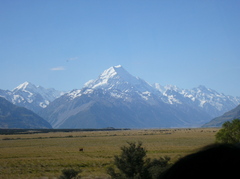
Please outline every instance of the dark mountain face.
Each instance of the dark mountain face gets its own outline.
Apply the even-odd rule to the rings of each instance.
[[[174,105],[163,102],[161,93],[146,82],[144,80],[134,77],[124,70],[121,66],[116,66],[104,71],[97,80],[88,81],[82,90],[74,90],[53,101],[49,106],[42,110],[39,114],[52,124],[53,128],[96,128],[111,127],[144,128],[177,127],[189,127],[198,126],[204,123],[210,119],[210,115],[198,108],[195,108],[189,105],[176,104]]]
[[[223,123],[225,123],[227,121],[232,121],[234,119],[240,119],[240,105],[237,106],[237,107],[225,113],[221,116],[217,117],[213,119],[209,122],[203,125],[203,127],[221,127]]]
[[[136,98],[126,101],[119,99],[114,98],[108,93],[103,94],[103,90],[97,90],[90,95],[83,95],[73,100],[66,105],[59,106],[59,110],[52,114],[53,118],[48,121],[53,123],[54,127],[59,128],[93,128],[116,127],[121,127],[140,128],[159,127],[161,126],[156,126],[162,118],[167,117],[163,115],[165,115],[166,107],[164,103],[156,105],[150,105],[143,101]],[[51,110],[51,105],[45,109],[45,118],[50,115],[46,112],[48,109],[51,115],[52,108]],[[50,120],[58,118],[58,120]],[[65,102],[62,101],[60,102],[64,104]],[[171,123],[170,121],[167,123]],[[155,117],[158,116],[158,118]]]
[[[33,112],[25,108],[16,106],[5,99],[1,97],[0,98],[0,128],[6,128],[4,129],[13,128],[32,129],[37,129],[52,128],[50,124],[42,118]]]

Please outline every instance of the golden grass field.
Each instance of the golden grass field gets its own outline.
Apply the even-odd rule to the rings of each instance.
[[[215,142],[215,134],[220,129],[211,128],[201,129],[190,128],[192,129],[165,129],[143,130],[131,130],[109,131],[67,132],[55,132],[34,134],[0,135],[0,178],[6,179],[9,178],[39,178],[46,179],[60,177],[62,169],[71,168],[76,170],[81,169],[82,171],[79,175],[85,178],[110,178],[106,173],[106,168],[112,164],[114,155],[117,155],[121,152],[120,147],[128,144],[125,142],[136,142],[141,141],[148,152],[147,153],[147,157],[152,158],[158,158],[166,155],[171,157],[171,162],[175,162],[177,159],[195,151],[202,147]],[[79,148],[84,148],[83,152],[79,152]]]

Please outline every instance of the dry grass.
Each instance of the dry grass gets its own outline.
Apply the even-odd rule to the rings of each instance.
[[[8,135],[0,135],[0,178],[56,178],[61,174],[61,170],[66,168],[81,169],[82,173],[79,174],[86,178],[107,178],[106,169],[111,163],[113,160],[113,156],[120,153],[120,147],[127,144],[125,142],[133,142],[142,141],[144,146],[148,151],[147,156],[151,158],[158,158],[167,155],[171,157],[173,162],[179,158],[189,153],[191,153],[204,146],[213,143],[215,139],[215,135],[218,129],[161,129],[157,130],[132,130],[122,131],[76,132],[66,133],[60,132],[56,133],[36,134]],[[78,148],[84,148],[84,152],[80,152]]]

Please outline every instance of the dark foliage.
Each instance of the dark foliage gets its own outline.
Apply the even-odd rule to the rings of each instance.
[[[224,143],[235,144],[240,142],[240,120],[238,119],[233,119],[235,120],[225,122],[222,126],[222,130],[221,128],[217,134],[216,133],[216,138],[217,142],[222,143]]]
[[[74,132],[91,131],[112,131],[127,130],[131,130],[126,128],[119,129],[121,128],[111,128],[95,129],[33,129],[35,130],[28,128],[30,129],[0,129],[0,133],[1,135],[5,135],[22,134],[30,134],[41,133],[64,132]]]
[[[110,167],[107,172],[112,178],[117,179],[153,179],[158,178],[158,177],[164,170],[168,165],[168,163],[170,159],[169,157],[162,157],[159,159],[150,160],[149,158],[146,158],[146,149],[143,148],[141,142],[135,143],[128,142],[129,146],[125,146],[121,147],[122,152],[119,156],[115,156],[114,160],[114,164],[117,168],[119,172],[116,172],[114,168]]]
[[[162,174],[158,179],[194,179],[198,178],[203,179],[211,179],[234,178],[238,178],[239,173],[240,150],[239,146],[230,144],[214,144],[204,148],[198,152],[188,155],[184,157],[178,161]]]
[[[77,171],[73,169],[65,169],[63,170],[62,171],[62,175],[58,178],[61,179],[71,179],[75,178],[78,174],[79,173],[81,172],[79,171]]]
[[[151,175],[151,177],[152,179],[156,179],[160,177],[159,176],[171,165],[169,165],[170,157],[166,156],[164,157],[160,157],[160,159],[153,159],[149,164],[149,169],[148,169]]]

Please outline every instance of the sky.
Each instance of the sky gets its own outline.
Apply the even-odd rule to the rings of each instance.
[[[81,89],[87,81],[98,78],[101,73],[112,66],[121,65],[131,74],[139,77],[151,84],[156,83],[163,85],[172,84],[184,89],[191,89],[200,85],[204,85],[221,93],[234,96],[240,96],[240,10],[240,1],[236,0],[155,0],[73,0],[69,1],[65,0],[0,0],[0,89],[11,90],[25,81],[48,88],[54,88],[58,90],[67,91],[74,89]]]

